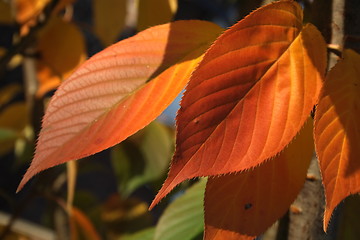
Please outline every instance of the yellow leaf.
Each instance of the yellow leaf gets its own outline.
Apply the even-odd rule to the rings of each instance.
[[[40,85],[37,95],[40,97],[48,91],[54,89],[60,84],[61,80],[67,78],[81,63],[85,61],[86,57],[84,40],[82,35],[78,28],[73,24],[65,21],[58,17],[53,16],[48,24],[39,34],[38,49],[40,55],[40,59],[37,65],[37,73]]]
[[[20,136],[22,131],[25,127],[28,121],[27,109],[25,103],[14,103],[8,107],[0,113],[0,129],[5,130],[1,132],[6,131],[8,133],[12,132],[14,136],[9,138],[0,139],[0,155],[1,155],[13,149],[17,136]]]
[[[177,0],[139,0],[138,21],[137,27],[138,31],[141,31],[152,26],[153,26],[169,22],[173,19],[173,16],[177,9]]]
[[[3,24],[10,24],[14,22],[13,16],[12,15],[10,2],[6,1],[0,1],[0,23]]]
[[[23,59],[22,55],[18,54],[16,54],[16,55],[12,57],[12,58],[8,64],[8,68],[11,69],[13,69],[18,66],[22,63]],[[0,57],[5,55],[7,51],[5,48],[0,47]],[[1,11],[0,13],[1,15]]]
[[[27,23],[32,20],[36,20],[34,19],[42,12],[44,8],[50,1],[51,0],[15,0],[16,15],[16,19],[18,23],[23,24]],[[68,5],[72,4],[75,0],[59,0],[56,7],[54,12],[57,13]]]
[[[123,29],[125,25],[126,10],[127,0],[93,0],[94,22],[95,27],[95,31],[98,36],[105,46],[112,44],[120,34]]]
[[[115,233],[132,232],[151,225],[152,217],[148,210],[148,204],[135,198],[128,198],[124,199],[118,194],[112,194],[107,200],[101,209],[101,219],[108,227],[109,231]]]
[[[12,84],[1,88],[0,91],[0,107],[9,102],[16,94],[20,93],[21,89],[21,86],[17,84]]]

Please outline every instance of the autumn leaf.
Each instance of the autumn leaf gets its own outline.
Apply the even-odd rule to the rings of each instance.
[[[172,20],[175,13],[177,9],[177,0],[140,0],[138,3],[138,16],[137,29],[140,31],[152,26],[169,22]]]
[[[151,226],[153,219],[150,213],[147,209],[149,204],[137,198],[132,197],[124,198],[117,193],[110,196],[107,200],[104,205],[101,206],[101,221],[106,224],[108,231],[112,235],[117,235],[121,233],[132,232]]]
[[[12,24],[14,21],[11,10],[11,7],[10,2],[2,1],[0,1],[0,23],[3,24]]]
[[[69,217],[70,223],[71,235],[71,239],[84,239],[79,237],[82,236],[90,240],[100,240],[101,238],[100,236],[91,222],[88,218],[80,209],[73,207]],[[82,234],[79,233],[81,232]]]
[[[34,175],[40,171],[61,163],[91,155],[110,147],[122,141],[151,122],[166,108],[185,86],[193,69],[202,58],[203,53],[223,29],[211,23],[202,21],[179,21],[172,23],[154,27],[144,31],[135,36],[115,44],[89,59],[60,86],[50,103],[44,117],[34,159],[30,167],[19,186],[19,190]]]
[[[37,92],[37,97],[41,97],[49,91],[57,88],[60,84],[62,80],[70,76],[71,73],[82,63],[86,60],[85,41],[81,32],[73,23],[65,21],[57,16],[52,16],[45,28],[40,31],[38,38],[38,44],[37,49],[40,56],[37,62],[37,75],[39,82],[39,88]]]
[[[93,0],[94,20],[94,25],[95,31],[97,35],[105,46],[107,46],[115,42],[115,41],[120,34],[123,29],[125,25],[126,11],[127,0]]]
[[[24,129],[28,123],[28,116],[27,107],[24,102],[18,102],[10,105],[2,111],[0,113],[0,156],[8,152],[14,148],[15,143],[18,138],[23,137],[23,133],[22,133]]]
[[[49,1],[50,0],[15,0],[16,14],[16,19],[18,23],[23,24],[24,24],[35,17],[38,16]]]
[[[14,0],[14,4],[16,11],[16,16],[15,16],[18,23],[22,24],[26,24],[30,21],[35,20],[38,15],[44,10],[45,6],[51,2],[50,0]],[[63,9],[68,5],[73,4],[74,0],[58,0],[56,7],[54,8],[54,12],[55,14],[59,12]]]
[[[8,68],[12,70],[13,69],[14,69],[19,66],[22,62],[23,60],[23,56],[21,54],[17,54],[13,57],[12,58],[8,64]],[[8,49],[1,47],[0,48],[0,58],[2,57],[6,54],[7,54]]]
[[[10,103],[11,101],[15,99],[18,94],[21,94],[21,89],[22,91],[21,85],[17,84],[10,84],[6,86],[3,86],[0,90],[0,108],[4,108],[5,105]],[[1,48],[0,47],[0,51],[1,53]],[[0,55],[1,57],[1,54]]]
[[[230,240],[252,239],[264,232],[269,227],[288,210],[290,205],[295,199],[304,184],[308,167],[314,152],[314,146],[312,138],[313,122],[311,117],[294,141],[289,144],[287,148],[276,157],[267,161],[263,164],[251,170],[223,176],[209,178],[206,189],[205,198],[205,240],[226,239]]]
[[[315,129],[314,133],[316,148],[325,189],[326,203],[324,218],[324,229],[326,230],[332,213],[335,207],[344,199],[348,196],[355,193],[360,192],[360,160],[360,126],[359,122],[360,116],[360,67],[359,63],[360,59],[360,55],[351,50],[344,50],[344,59],[338,62],[328,75],[316,110],[315,121]]]
[[[178,184],[183,181],[195,177],[216,175],[239,171],[254,167],[281,151],[293,138],[305,122],[318,98],[326,65],[326,49],[324,40],[315,27],[309,24],[303,28],[301,7],[294,1],[280,1],[261,8],[255,11],[221,35],[207,52],[199,66],[193,74],[185,92],[177,118],[177,134],[176,149],[168,176],[162,188],[153,202],[152,207]]]
[[[28,34],[31,26],[35,26],[39,20],[43,21],[42,17],[38,18],[45,10],[47,5],[52,7],[48,8],[52,10],[51,15],[55,16],[67,6],[73,3],[76,0],[60,0],[56,1],[56,6],[50,6],[55,3],[55,1],[45,0],[14,0],[15,13],[15,17],[16,21],[20,24],[20,35],[23,36]]]

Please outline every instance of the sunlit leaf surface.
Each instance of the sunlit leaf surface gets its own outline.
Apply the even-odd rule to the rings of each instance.
[[[326,229],[332,213],[335,207],[345,198],[360,191],[360,108],[360,55],[351,50],[344,50],[344,59],[337,63],[333,69],[328,74],[319,103],[316,110],[315,121],[315,137],[316,151],[319,159],[323,182],[325,188],[326,204],[324,219],[324,229]]]
[[[193,69],[202,58],[203,53],[223,29],[214,24],[202,21],[180,21],[174,23],[157,26],[144,31],[130,38],[113,45],[89,59],[61,85],[50,102],[44,117],[35,155],[31,165],[20,184],[19,189],[34,175],[40,171],[67,161],[81,158],[103,150],[122,141],[151,122],[166,108],[185,86]]]
[[[303,185],[305,180],[308,167],[314,152],[314,146],[312,134],[313,126],[311,118],[305,125],[293,142],[289,144],[284,151],[274,158],[251,170],[223,176],[209,178],[207,185],[205,196],[205,240],[223,239],[236,240],[252,239],[262,233],[268,228],[289,209],[290,205],[295,199]]]
[[[177,119],[177,129],[176,150],[167,179],[154,201],[152,207],[175,186],[184,180],[199,176],[218,175],[252,168],[278,153],[291,141],[305,122],[318,98],[326,65],[326,48],[322,37],[315,27],[309,24],[302,28],[302,14],[300,6],[294,1],[280,1],[258,9],[221,35],[207,52],[199,66],[192,76],[183,98]]]

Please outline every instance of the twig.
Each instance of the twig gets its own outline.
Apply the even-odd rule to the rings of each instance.
[[[11,230],[13,225],[18,217],[21,215],[28,205],[34,198],[38,196],[36,192],[33,188],[31,188],[29,193],[21,202],[12,214],[10,219],[6,226],[4,227],[2,232],[0,232],[0,239],[5,239],[5,237],[9,234]]]
[[[327,47],[328,51],[334,54],[338,57],[342,57],[342,49],[340,45],[336,44],[328,44]]]
[[[49,17],[53,11],[59,0],[54,0],[50,2],[49,2],[47,6],[44,8],[43,13],[39,15],[36,25],[31,27],[28,34],[20,38],[20,40],[10,48],[2,58],[0,58],[0,77],[1,79],[6,71],[6,70],[9,63],[14,56],[20,53],[23,53],[29,45],[34,42],[36,35],[36,34],[42,27],[46,25],[49,19]]]

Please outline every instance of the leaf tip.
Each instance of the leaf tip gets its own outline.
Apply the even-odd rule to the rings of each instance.
[[[29,178],[29,176],[28,178],[26,173],[20,182],[16,190],[16,193],[18,193],[23,189],[24,185],[28,182]]]
[[[331,219],[332,211],[329,211],[327,208],[324,213],[323,228],[324,232],[326,232],[330,221]]]
[[[151,211],[166,195],[172,190],[174,186],[172,188],[171,185],[172,185],[170,181],[168,181],[169,177],[165,182],[164,184],[158,193],[155,197],[151,204],[149,208],[149,211]]]
[[[334,215],[335,214],[333,214],[336,208],[336,206],[341,202],[339,202],[332,207],[330,205],[329,207],[326,205],[324,213],[323,226],[323,230],[326,234],[329,228],[330,222],[331,222]],[[327,201],[326,204],[328,204]],[[342,200],[344,200],[343,198]]]
[[[186,179],[184,179],[179,177],[176,173],[174,176],[171,168],[168,176],[163,185],[156,196],[155,197],[151,204],[149,208],[149,210],[151,210],[165,197],[179,184],[183,181]]]
[[[16,193],[19,193],[30,179],[34,176],[39,172],[36,168],[35,170],[32,163],[29,168],[27,170],[25,174],[19,184],[17,188]]]

